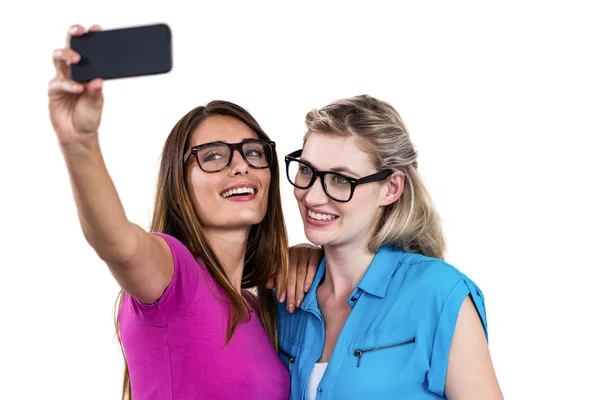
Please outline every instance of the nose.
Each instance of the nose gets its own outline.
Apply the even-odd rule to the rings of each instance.
[[[249,167],[242,157],[240,151],[235,151],[234,149],[233,153],[232,158],[230,165],[230,174],[235,176],[236,175],[243,175],[248,174]]]
[[[325,193],[322,186],[322,182],[320,182],[321,178],[319,176],[315,182],[314,182],[312,186],[304,190],[306,192],[305,199],[306,202],[309,206],[316,207],[326,204],[329,200],[329,197]]]

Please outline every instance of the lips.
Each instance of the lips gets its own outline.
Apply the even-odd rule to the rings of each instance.
[[[322,221],[331,221],[339,217],[338,215],[329,213],[326,213],[322,211],[315,210],[308,208],[307,207],[307,211],[308,217],[309,217],[315,220]]]
[[[240,185],[231,186],[223,190],[219,195],[224,198],[229,198],[233,196],[251,196],[255,195],[258,191],[255,185],[249,184],[238,184]]]

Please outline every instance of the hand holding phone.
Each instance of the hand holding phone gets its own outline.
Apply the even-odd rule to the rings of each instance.
[[[171,36],[169,28],[163,24],[150,26],[104,31],[97,25],[93,25],[87,32],[82,25],[72,25],[67,36],[67,46],[53,51],[53,60],[56,74],[50,82],[48,88],[49,107],[50,119],[59,141],[63,145],[76,142],[85,137],[96,135],[100,124],[104,100],[102,90],[103,80],[168,72],[171,68]]]
[[[100,78],[104,80],[167,73],[172,69],[172,57],[171,30],[167,24],[160,24],[132,27],[100,31],[91,31],[79,36],[72,36],[70,40],[70,47],[81,56],[80,62],[71,65],[71,71],[72,79],[77,82],[88,82],[96,78]]]
[[[67,36],[67,46],[54,50],[52,56],[55,69],[55,75],[48,84],[49,116],[60,145],[66,145],[77,142],[81,139],[93,136],[97,133],[100,123],[104,101],[102,91],[103,79],[94,79],[89,82],[83,83],[74,81],[71,76],[70,67],[81,61],[81,56],[68,46],[72,36],[80,36],[86,33],[85,28],[80,25],[73,25],[69,30]],[[100,25],[92,25],[87,32],[96,32],[101,31]]]

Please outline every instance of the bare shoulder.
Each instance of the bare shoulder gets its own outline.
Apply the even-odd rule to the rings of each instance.
[[[138,227],[137,242],[133,254],[125,260],[118,263],[107,262],[113,275],[121,287],[129,294],[143,303],[150,304],[159,299],[171,281],[174,271],[174,258],[170,247],[166,240],[160,236],[146,232]]]
[[[449,399],[477,399],[502,400],[503,396],[494,370],[484,330],[477,310],[470,296],[466,296],[461,306],[451,344],[450,349],[446,382],[446,392]]]

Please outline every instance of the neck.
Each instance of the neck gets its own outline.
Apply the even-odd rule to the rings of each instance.
[[[213,229],[207,230],[206,235],[208,241],[218,259],[222,265],[231,283],[238,293],[241,293],[241,287],[244,265],[247,240],[248,240],[249,228],[235,230],[219,230]]]
[[[323,286],[329,289],[335,298],[340,298],[345,301],[350,294],[360,282],[367,270],[375,255],[368,250],[366,243],[362,243],[358,245],[348,245],[331,247],[325,246],[324,251],[326,259],[326,272]]]

